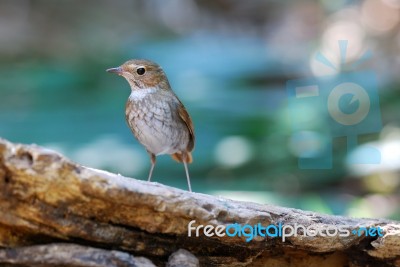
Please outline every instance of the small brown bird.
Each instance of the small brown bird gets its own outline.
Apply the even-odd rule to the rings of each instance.
[[[126,62],[119,67],[107,69],[107,72],[115,73],[125,78],[128,82],[131,88],[131,93],[126,104],[126,119],[129,126],[137,140],[145,147],[150,156],[151,162],[151,167],[149,173],[148,180],[150,182],[156,162],[156,156],[164,154],[170,154],[172,158],[179,162],[183,162],[187,179],[189,191],[191,191],[191,186],[187,164],[192,162],[192,157],[191,152],[194,148],[195,139],[194,128],[190,117],[184,106],[172,90],[165,73],[159,65],[151,61],[135,59]]]

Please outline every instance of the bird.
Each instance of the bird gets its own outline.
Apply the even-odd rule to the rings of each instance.
[[[163,69],[156,63],[152,61],[143,59],[133,59],[127,61],[118,67],[110,68],[105,71],[124,77],[132,89],[126,104],[125,111],[125,117],[128,125],[136,139],[144,146],[150,157],[151,165],[147,181],[151,181],[154,168],[156,164],[156,157],[165,154],[169,154],[175,160],[184,164],[184,167],[188,185],[188,191],[192,191],[188,168],[188,164],[193,162],[192,152],[195,144],[195,136],[193,123],[191,118],[185,107],[174,92]]]

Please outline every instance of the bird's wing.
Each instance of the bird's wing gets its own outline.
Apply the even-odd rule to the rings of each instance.
[[[190,152],[193,150],[195,141],[194,127],[191,119],[183,104],[179,101],[178,108],[178,114],[179,116],[186,125],[188,129],[189,133],[189,143],[188,141],[187,151]]]

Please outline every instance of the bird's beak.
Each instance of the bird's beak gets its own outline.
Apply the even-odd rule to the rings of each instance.
[[[106,70],[106,71],[110,73],[114,73],[120,75],[122,75],[123,71],[124,70],[120,67],[116,67],[114,68],[110,68]]]

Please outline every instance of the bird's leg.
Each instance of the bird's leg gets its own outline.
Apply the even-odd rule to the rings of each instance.
[[[152,175],[156,162],[156,156],[152,153],[149,152],[150,157],[151,161],[151,167],[149,173],[148,180],[150,183]]]
[[[192,192],[191,188],[191,184],[189,174],[187,163],[186,157],[187,157],[186,153],[184,151],[182,154],[182,159],[184,166],[187,179],[189,192]]]

